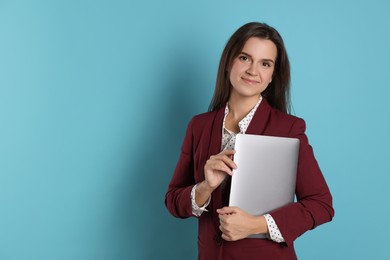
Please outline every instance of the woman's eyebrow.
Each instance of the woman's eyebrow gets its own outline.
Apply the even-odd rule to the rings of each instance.
[[[266,59],[261,59],[261,61],[270,62],[274,63],[276,62],[272,59],[270,59],[264,58]],[[253,56],[243,51],[239,53],[250,57],[251,58],[253,58]]]

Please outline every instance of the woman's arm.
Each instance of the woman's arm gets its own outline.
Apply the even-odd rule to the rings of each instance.
[[[188,126],[184,141],[182,147],[180,156],[172,178],[168,188],[165,199],[165,203],[171,214],[177,217],[185,218],[192,215],[192,211],[191,192],[195,184],[194,172],[193,149],[193,121],[192,119]],[[236,168],[236,164],[233,162],[232,157],[235,152],[234,150],[224,150],[218,154],[210,157],[205,164],[204,169],[205,180],[196,186],[195,195],[195,201],[198,206],[202,206],[207,202],[210,197],[212,192],[222,183],[227,174],[232,175],[232,168]]]
[[[191,120],[188,125],[184,140],[181,149],[180,155],[172,178],[169,184],[167,192],[165,198],[165,203],[168,210],[173,216],[181,218],[186,218],[192,216],[192,205],[190,197],[191,191],[194,185],[195,185],[194,174],[192,147],[193,143],[193,120]]]
[[[327,222],[331,221],[334,215],[334,210],[332,206],[332,197],[326,182],[316,160],[312,149],[305,134],[306,126],[304,120],[297,118],[292,127],[290,133],[290,137],[295,137],[300,139],[300,146],[297,177],[296,184],[296,191],[297,201],[270,213],[274,219],[288,245],[292,243],[295,239],[307,231]]]

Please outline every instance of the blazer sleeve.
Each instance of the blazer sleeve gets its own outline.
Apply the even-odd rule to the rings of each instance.
[[[312,149],[305,134],[306,126],[304,120],[297,118],[294,122],[291,129],[290,136],[300,139],[300,145],[296,186],[296,193],[297,201],[274,211],[271,214],[280,230],[284,238],[287,245],[291,245],[295,239],[307,231],[314,228],[319,225],[331,221],[334,215],[334,210],[332,206],[332,196],[316,160]]]
[[[195,184],[194,176],[193,157],[193,123],[194,119],[192,119],[188,125],[184,140],[182,146],[179,158],[167,191],[165,198],[165,204],[169,212],[174,216],[180,218],[187,218],[193,216],[192,211],[192,206],[190,197],[192,188]]]

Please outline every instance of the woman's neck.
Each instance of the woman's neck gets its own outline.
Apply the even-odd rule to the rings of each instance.
[[[245,117],[256,104],[259,100],[260,97],[247,98],[247,97],[243,98],[237,97],[232,95],[229,99],[228,103],[229,107],[229,113],[231,117],[234,121],[238,120],[238,121]]]

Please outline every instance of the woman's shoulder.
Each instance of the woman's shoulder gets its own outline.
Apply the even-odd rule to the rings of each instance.
[[[188,125],[188,129],[192,129],[193,134],[198,134],[206,132],[211,130],[216,119],[216,118],[220,118],[220,111],[218,110],[216,111],[212,111],[206,112],[199,114],[194,115],[191,119]]]
[[[269,121],[276,123],[279,123],[292,124],[297,121],[303,121],[303,119],[297,116],[282,111],[271,106],[265,98],[263,98],[263,100],[261,104],[262,108],[265,110],[267,115],[269,115]]]
[[[298,120],[298,121],[303,120],[303,119],[295,115],[290,114],[285,112],[283,112],[277,109],[273,108],[271,108],[271,115],[273,118],[282,120],[288,122],[294,122]]]
[[[202,113],[201,113],[194,116],[193,117],[194,119],[199,120],[205,120],[214,118],[217,113],[217,111],[210,111]]]
[[[289,132],[305,132],[306,128],[306,123],[304,119],[295,115],[289,114],[285,112],[283,112],[277,109],[271,108],[270,117],[270,123],[275,126],[284,128],[285,129],[289,129]]]

